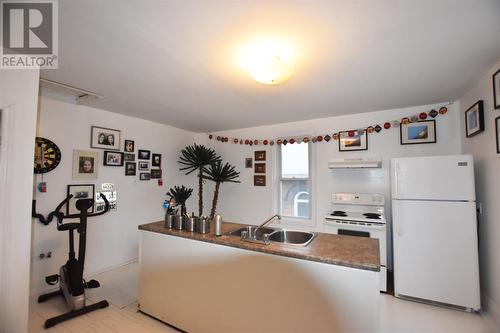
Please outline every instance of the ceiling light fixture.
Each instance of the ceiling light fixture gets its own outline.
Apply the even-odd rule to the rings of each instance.
[[[276,42],[269,40],[261,40],[252,43],[242,49],[241,58],[243,67],[247,70],[251,77],[258,82],[268,85],[276,85],[288,81],[295,73],[295,67],[294,65],[295,57],[293,49],[288,45],[284,43]]]

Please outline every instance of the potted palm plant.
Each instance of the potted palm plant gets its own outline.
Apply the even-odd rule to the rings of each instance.
[[[187,200],[188,200],[192,193],[193,189],[189,188],[188,188],[183,185],[184,186],[174,186],[174,188],[170,188],[169,192],[167,194],[170,198],[171,203],[174,199],[176,204],[181,206],[181,215],[183,216],[187,215],[186,205],[185,205]]]
[[[235,167],[226,162],[223,166],[222,161],[217,161],[212,163],[207,167],[204,168],[203,178],[215,182],[215,186],[213,199],[211,211],[210,215],[210,219],[214,218],[218,201],[218,197],[221,184],[226,182],[241,183],[238,179],[240,172],[236,171]]]
[[[205,146],[194,143],[194,145],[188,146],[181,151],[181,155],[179,159],[180,164],[185,165],[179,170],[187,171],[186,175],[198,170],[198,190],[199,200],[198,204],[199,210],[199,216],[202,216],[203,212],[203,168],[208,165],[216,162],[222,159],[216,154],[215,150],[205,147]]]

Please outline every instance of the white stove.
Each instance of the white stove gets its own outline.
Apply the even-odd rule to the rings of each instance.
[[[334,234],[373,238],[379,240],[381,269],[380,274],[380,291],[386,291],[387,287],[387,274],[386,267],[387,263],[386,234],[385,199],[382,194],[346,193],[336,193],[332,195],[332,201],[331,212],[325,216],[324,225],[324,232]]]

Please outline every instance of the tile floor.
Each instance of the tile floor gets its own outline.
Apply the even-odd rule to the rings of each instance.
[[[106,298],[110,304],[108,308],[96,311],[60,324],[48,330],[43,330],[43,324],[46,319],[66,311],[62,297],[57,297],[42,304],[38,304],[35,297],[31,298],[30,307],[29,332],[56,332],[60,333],[71,332],[93,333],[110,332],[178,332],[177,330],[137,311],[137,289],[138,263],[133,263],[93,277],[101,283],[101,287],[87,292],[89,302],[96,302]],[[386,294],[381,294],[380,319],[380,332],[451,333],[494,333],[487,325],[479,314],[474,314],[402,300]]]

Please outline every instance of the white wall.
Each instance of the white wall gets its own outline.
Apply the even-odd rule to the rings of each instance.
[[[493,100],[492,76],[500,67],[500,61],[478,81],[475,86],[460,99],[460,106],[461,134],[464,153],[473,153],[475,160],[475,167],[477,200],[483,204],[483,214],[479,216],[480,240],[480,252],[481,286],[483,294],[483,302],[489,317],[496,326],[496,330],[500,332],[500,241],[500,207],[499,203],[500,193],[500,180],[499,176],[500,166],[500,155],[497,154],[496,147],[495,118],[500,116],[500,110],[495,110]],[[465,129],[465,122],[464,113],[471,106],[479,100],[484,100],[485,131],[471,138],[466,138],[464,133]]]
[[[33,171],[33,156],[36,121],[38,86],[39,70],[0,70],[0,109],[2,109],[2,139],[0,169],[0,332],[27,332],[30,262],[31,220],[31,210]]]
[[[335,192],[352,192],[383,193],[387,201],[386,208],[390,220],[390,186],[389,161],[392,157],[456,154],[461,152],[458,106],[457,103],[448,106],[449,111],[446,115],[437,117],[437,144],[408,145],[400,146],[399,127],[377,133],[369,134],[368,151],[358,152],[338,152],[338,141],[325,142],[312,144],[314,157],[312,170],[313,184],[312,194],[316,206],[313,212],[316,222],[314,229],[322,230],[322,218],[330,209],[331,194]],[[196,140],[212,146],[228,161],[241,171],[241,184],[222,184],[218,210],[225,219],[250,224],[259,224],[274,213],[273,196],[276,187],[272,180],[272,174],[274,167],[276,147],[237,145],[208,140],[206,134],[198,134]],[[390,110],[288,123],[222,132],[216,134],[245,138],[272,138],[297,135],[321,135],[378,124],[382,125],[386,121],[430,110],[443,104],[438,104]],[[327,168],[328,159],[346,157],[382,157],[384,166],[380,169],[350,170],[331,170]],[[253,187],[253,169],[244,169],[244,161],[246,157],[253,157],[254,150],[267,150],[267,187]],[[206,197],[212,199],[211,187],[209,184]],[[205,207],[205,212],[209,211],[210,207]]]
[[[66,185],[71,184],[81,184],[92,183],[96,185],[96,192],[104,182],[114,183],[117,191],[117,211],[112,211],[100,217],[89,219],[87,237],[86,274],[108,269],[134,259],[138,256],[138,225],[163,219],[164,212],[162,204],[170,187],[183,184],[189,186],[193,186],[195,179],[179,172],[178,156],[181,149],[195,140],[192,133],[168,126],[80,105],[65,101],[61,97],[45,92],[40,101],[38,135],[54,141],[62,151],[62,161],[56,169],[44,175],[44,179],[47,183],[47,193],[36,193],[37,209],[41,214],[48,214],[66,195]],[[103,150],[90,148],[90,130],[93,125],[121,130],[121,148],[123,152],[123,139],[135,140],[135,150],[145,149],[162,154],[162,164],[164,185],[159,187],[156,179],[149,181],[139,181],[138,176],[125,176],[123,167],[102,166]],[[68,239],[67,232],[57,232],[55,222],[46,227],[37,221],[33,225],[32,275],[31,280],[32,293],[37,293],[48,288],[44,281],[45,276],[57,273],[59,266],[65,263],[67,255]],[[73,149],[92,150],[99,152],[99,166],[98,179],[90,181],[72,181]],[[52,251],[54,256],[50,259],[38,259],[38,253]],[[194,207],[196,198],[191,198],[187,205]],[[39,182],[41,178],[38,174],[35,184]]]

